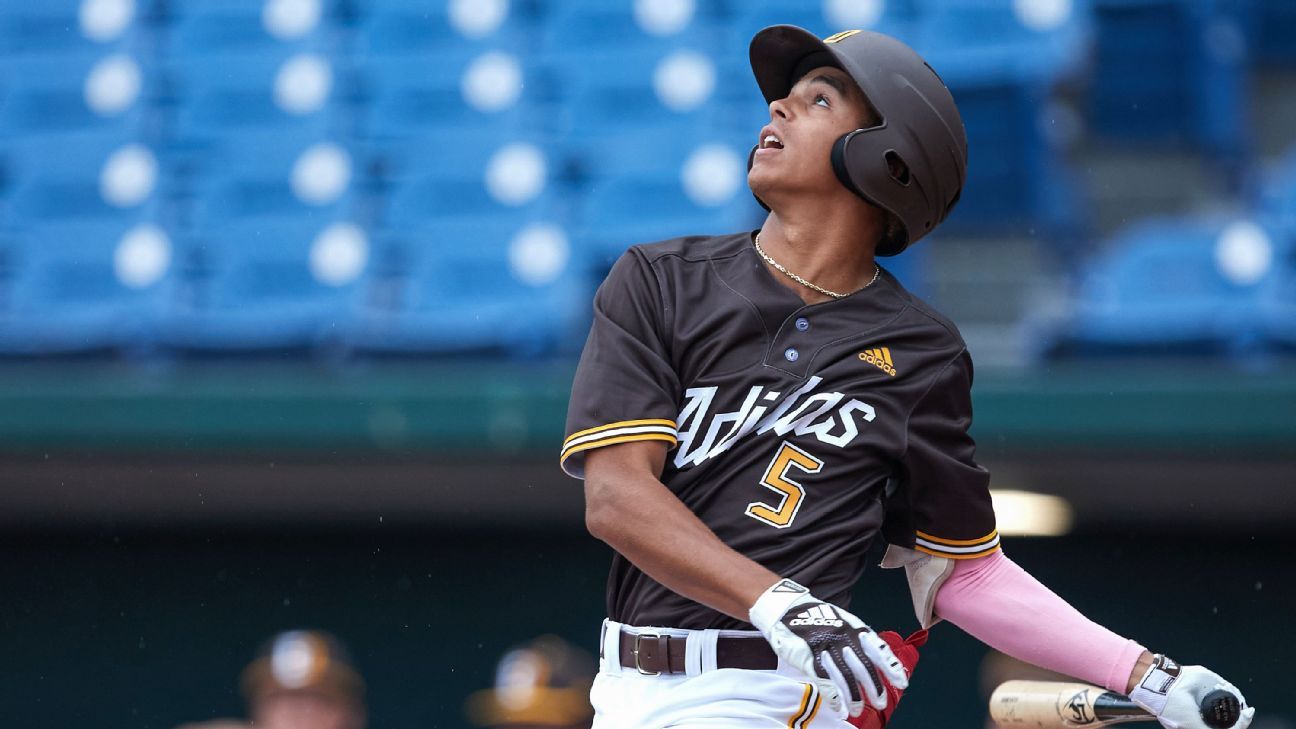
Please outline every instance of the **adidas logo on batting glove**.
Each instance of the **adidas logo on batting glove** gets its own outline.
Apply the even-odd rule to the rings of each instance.
[[[904,668],[888,644],[860,619],[847,611],[813,597],[806,588],[791,580],[784,579],[767,589],[749,611],[751,620],[783,661],[797,668],[816,683],[834,711],[840,713],[844,706],[850,717],[858,716],[863,710],[865,701],[880,711],[887,706],[886,683],[903,690],[909,683]]]

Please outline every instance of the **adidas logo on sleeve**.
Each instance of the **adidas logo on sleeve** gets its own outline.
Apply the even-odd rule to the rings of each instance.
[[[845,623],[837,615],[830,605],[819,605],[798,614],[787,624],[791,627],[806,626],[819,626],[842,627]]]

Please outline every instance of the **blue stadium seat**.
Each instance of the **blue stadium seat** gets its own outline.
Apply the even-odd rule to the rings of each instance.
[[[477,134],[459,142],[452,136],[413,141],[409,144],[383,147],[388,160],[406,150],[407,156],[387,168],[384,182],[390,186],[381,218],[385,227],[404,230],[423,227],[435,221],[495,219],[514,222],[531,219],[538,215],[552,216],[564,214],[558,208],[560,184],[557,180],[556,162],[544,140],[536,137]]]
[[[369,138],[398,138],[441,132],[453,134],[485,128],[507,130],[512,133],[552,128],[552,85],[545,71],[523,57],[510,52],[489,51],[485,53],[437,55],[418,54],[373,56],[360,61],[358,77],[365,104],[360,108],[360,133]]]
[[[360,5],[361,16],[356,31],[356,50],[360,56],[425,54],[469,56],[491,49],[505,50],[524,55],[535,50],[534,18],[526,10],[525,3],[492,1],[484,2],[452,2],[448,0],[369,0]]]
[[[1281,240],[1268,225],[1255,220],[1191,219],[1159,219],[1134,225],[1112,240],[1106,251],[1083,269],[1073,315],[1045,340],[1045,350],[1090,356],[1121,352],[1163,353],[1200,356],[1248,350],[1259,342],[1259,295],[1274,274],[1273,261]]]
[[[717,59],[707,49],[695,47],[662,47],[645,51],[618,53],[613,57],[572,55],[555,63],[554,72],[558,97],[568,108],[573,133],[625,125],[652,124],[669,116],[708,113],[708,103],[718,91]]]
[[[0,58],[8,56],[57,56],[69,53],[124,51],[138,51],[148,44],[150,36],[141,20],[151,12],[152,0],[41,0],[37,2],[7,2],[0,5]]]
[[[545,58],[554,59],[572,56],[609,58],[627,54],[673,48],[686,47],[715,49],[721,38],[717,3],[701,0],[694,3],[669,3],[633,2],[629,0],[569,0],[555,6],[542,22],[540,52]]]
[[[301,134],[334,130],[340,125],[335,112],[338,96],[338,72],[331,58],[315,52],[281,47],[255,52],[219,55],[179,57],[168,63],[165,71],[174,89],[174,118],[169,135],[179,142],[192,143],[250,130],[296,127]]]
[[[267,217],[208,228],[193,236],[186,248],[186,278],[159,326],[159,339],[168,347],[189,351],[254,352],[312,349],[330,337],[367,285],[370,253],[367,233],[345,220],[324,220],[300,217]]]
[[[822,38],[849,29],[873,30],[895,36],[907,42],[913,43],[914,24],[918,16],[915,4],[920,0],[880,0],[876,2],[853,2],[849,0],[763,0],[759,2],[741,3],[736,6],[734,16],[726,26],[725,50],[731,56],[746,60],[750,41],[759,30],[770,25],[787,24],[803,27]]]
[[[561,228],[550,223],[486,220],[448,224],[439,222],[399,237],[401,269],[390,281],[391,295],[363,300],[348,325],[344,342],[358,352],[383,354],[446,354],[490,352],[520,358],[537,356],[578,340],[592,288],[589,278],[582,276]]]
[[[918,19],[913,45],[940,72],[997,76],[1023,82],[1033,81],[1047,85],[1078,78],[1087,69],[1088,53],[1092,40],[1092,13],[1088,1],[1023,3],[1010,0],[916,0]]]
[[[623,173],[650,172],[675,156],[675,150],[705,139],[738,140],[754,138],[768,116],[739,120],[728,102],[721,99],[720,78],[713,56],[691,49],[663,49],[623,55],[613,63],[570,57],[557,69],[559,94],[567,111],[559,147],[580,173],[594,178]],[[756,95],[754,81],[747,86]]]
[[[170,15],[163,52],[169,56],[220,55],[283,48],[328,52],[338,49],[339,37],[336,20],[337,0],[304,0],[297,2],[277,2],[273,0],[184,0],[167,4]]]
[[[100,353],[116,350],[145,352],[151,347],[161,313],[173,287],[170,238],[161,228],[141,218],[123,218],[104,221],[48,222],[5,236],[14,244],[5,252],[5,281],[0,284],[0,356],[38,356]]]
[[[299,217],[315,223],[349,214],[354,199],[358,172],[351,150],[333,136],[301,136],[292,130],[230,136],[216,149],[205,165],[199,166],[188,185],[194,196],[193,225],[200,229],[220,226],[227,221],[245,218]]]
[[[154,149],[131,136],[114,131],[97,131],[26,137],[11,140],[0,146],[0,159],[6,160],[7,185],[4,191],[3,224],[20,227],[80,219],[118,219],[138,216],[141,210],[153,209],[158,201],[162,178]]]
[[[504,129],[485,128],[438,132],[434,128],[420,135],[394,139],[362,142],[357,156],[371,175],[386,183],[401,184],[424,178],[442,179],[464,184],[480,184],[485,178],[492,159],[510,144],[526,144],[538,152],[544,165],[546,185],[560,174],[563,160],[554,138],[534,133],[519,133]]]
[[[688,121],[670,121],[651,126],[609,131],[603,134],[586,137],[569,138],[560,143],[560,153],[572,163],[572,173],[582,185],[596,185],[613,178],[654,177],[658,178],[677,177],[688,158],[699,148],[720,145],[732,151],[745,167],[747,155],[759,134],[759,129],[769,120],[761,119],[752,121],[747,130],[727,131],[715,125]]]
[[[559,201],[551,192],[542,191],[523,202],[511,205],[491,194],[483,180],[429,177],[416,180],[398,186],[392,191],[384,220],[385,227],[395,230],[427,227],[437,222],[456,223],[466,220],[497,219],[510,222],[518,222],[539,216],[560,214]]]
[[[102,130],[112,127],[144,133],[152,115],[148,105],[154,81],[151,65],[144,59],[129,53],[69,53],[64,55],[11,59],[0,63],[0,138],[71,131]]]
[[[1250,145],[1247,114],[1249,88],[1246,73],[1249,49],[1237,5],[1220,0],[1093,0],[1097,24],[1095,70],[1089,101],[1089,114],[1096,132],[1109,138],[1188,145],[1225,158],[1237,158]]]

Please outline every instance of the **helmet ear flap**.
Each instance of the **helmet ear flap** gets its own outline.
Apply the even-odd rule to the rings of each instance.
[[[749,173],[754,166],[754,156],[760,145],[754,145],[749,153],[747,163],[747,169]],[[768,212],[772,209],[767,205],[753,192],[753,196],[754,198],[762,208]]]
[[[880,209],[903,224],[903,218],[873,196],[865,192],[860,183],[852,179],[849,156],[852,152],[851,144],[857,135],[867,130],[857,129],[842,136],[834,143],[831,153],[831,162],[836,177],[844,187],[871,205]],[[889,164],[892,157],[899,160],[899,167],[903,169],[903,179],[894,173],[890,176],[896,183],[907,187],[909,183],[908,168],[893,150],[888,150],[886,159]],[[897,248],[889,243],[889,239],[884,236],[876,250],[877,255],[886,256],[894,255],[904,249],[906,242]],[[868,142],[862,147],[857,146],[854,150],[855,155],[872,155]],[[855,160],[854,168],[860,169],[862,160]],[[860,172],[867,177],[862,183],[868,185],[867,173]]]
[[[839,137],[834,144],[831,151],[831,162],[834,173],[840,183],[857,195],[862,194],[851,177],[847,160],[847,151],[849,143],[855,135],[864,130],[858,129]]]

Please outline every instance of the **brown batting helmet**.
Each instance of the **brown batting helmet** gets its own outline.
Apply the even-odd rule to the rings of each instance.
[[[901,225],[903,234],[881,241],[877,255],[895,255],[930,232],[947,217],[959,198],[966,177],[967,143],[963,122],[950,92],[935,71],[910,47],[889,35],[852,29],[822,40],[803,28],[779,24],[759,31],[750,43],[750,61],[758,84],[767,102],[785,98],[799,78],[814,68],[825,65],[840,68],[852,78],[881,118],[877,125],[848,132],[835,142],[831,155],[833,170],[842,184],[869,203],[893,215]]]

